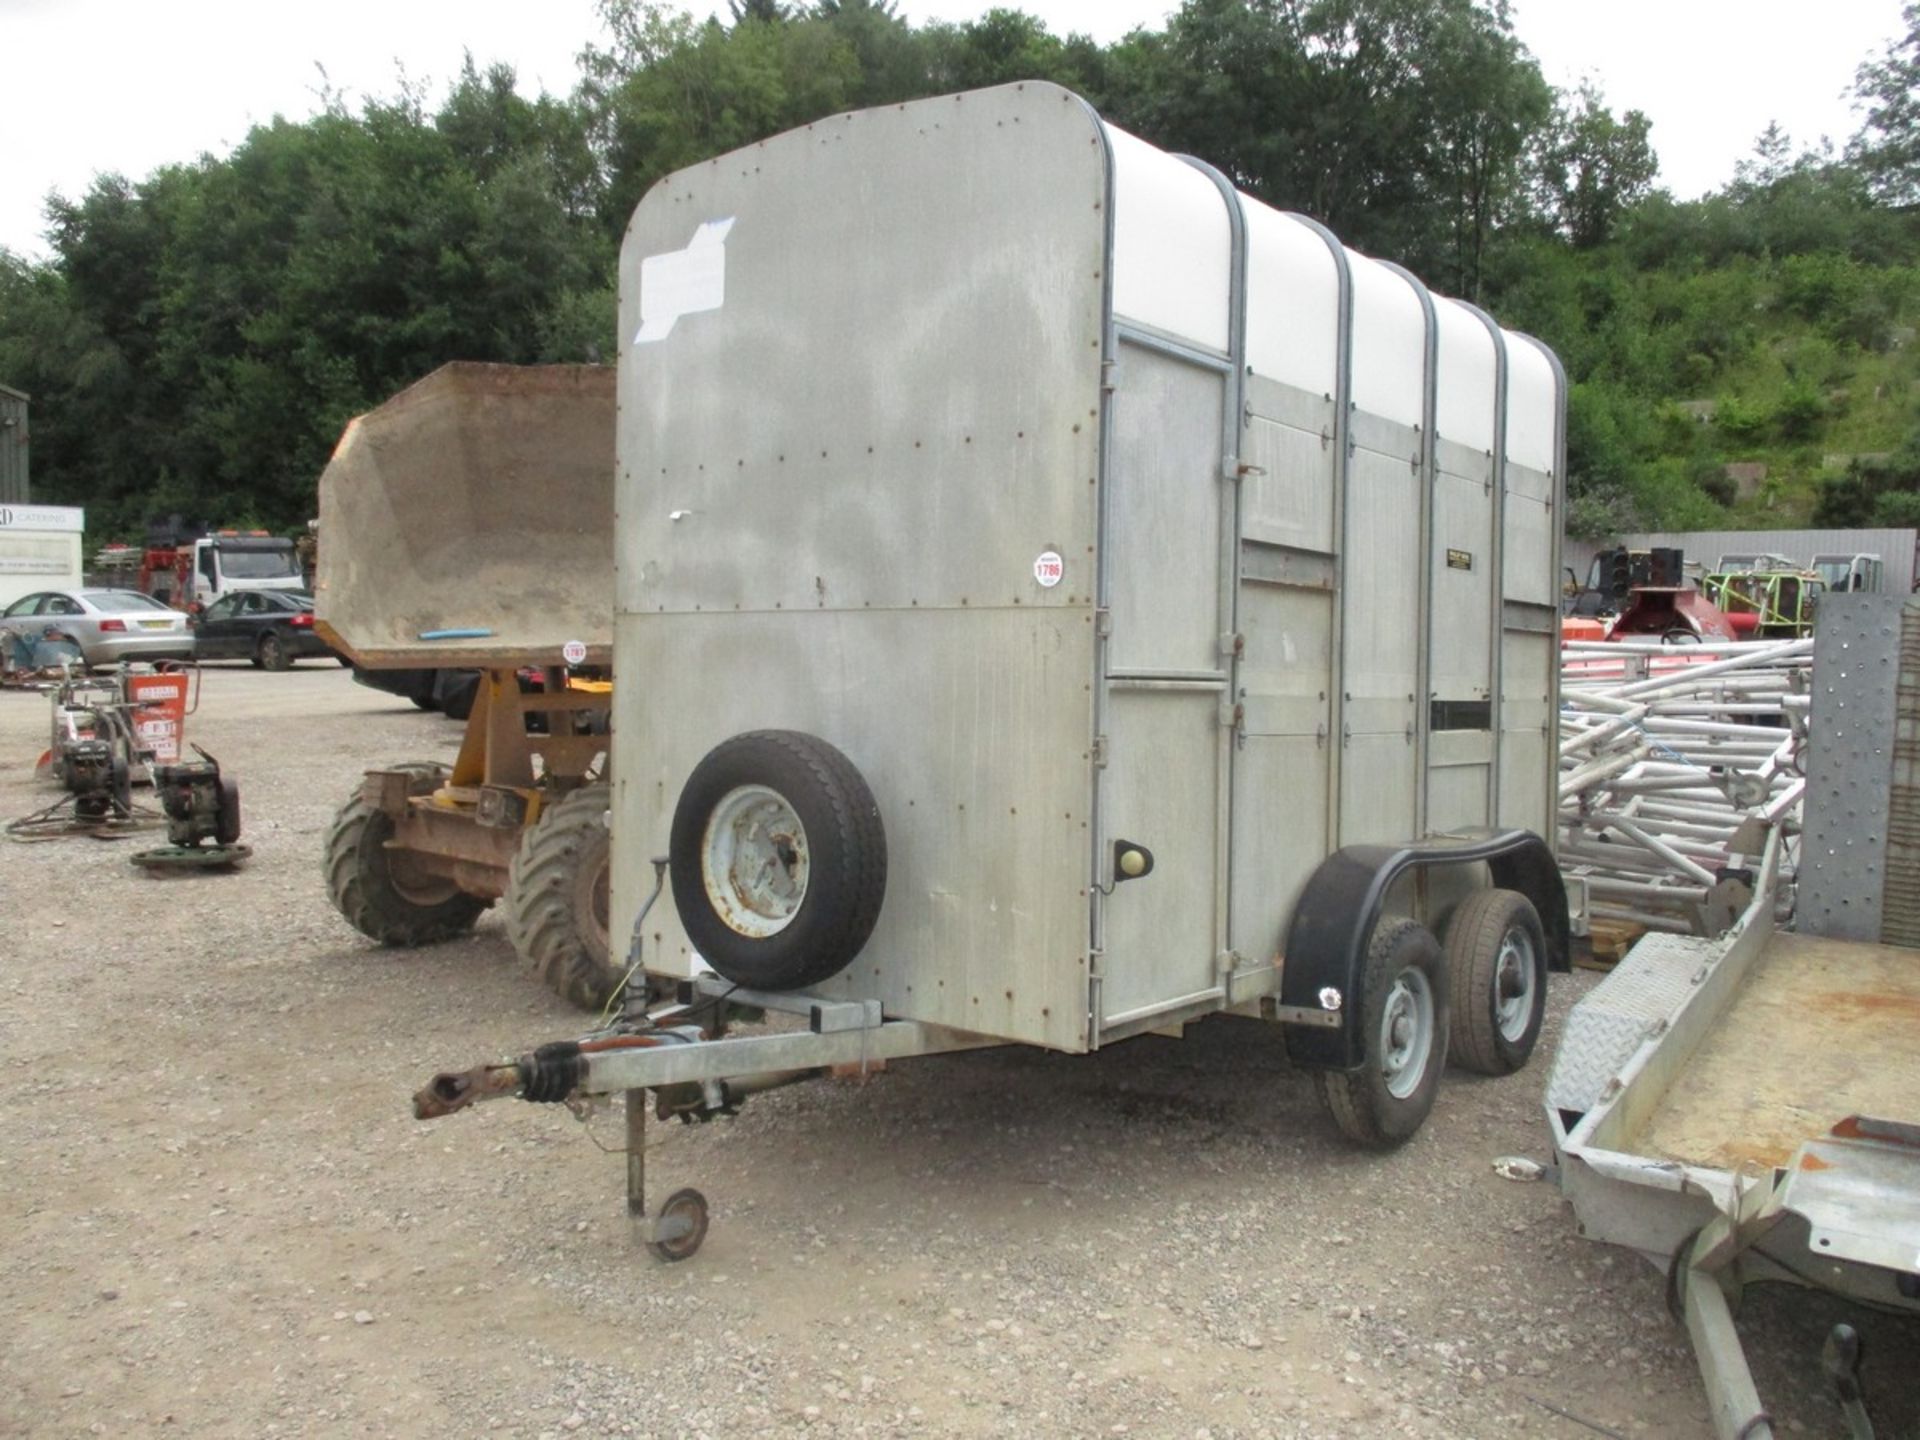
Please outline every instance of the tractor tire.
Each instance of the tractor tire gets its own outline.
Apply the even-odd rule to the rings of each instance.
[[[1315,1071],[1316,1088],[1337,1126],[1349,1140],[1378,1149],[1397,1147],[1419,1130],[1433,1106],[1446,1060],[1449,1029],[1446,961],[1440,946],[1429,931],[1412,919],[1382,920],[1377,926],[1364,961],[1361,1026],[1366,1048],[1362,1068],[1351,1072]]]
[[[391,819],[356,792],[336,814],[324,847],[324,871],[329,896],[336,908],[359,932],[385,946],[413,947],[450,939],[469,930],[492,902],[463,893],[449,880],[412,872],[404,853],[385,848],[394,831]],[[395,767],[412,772],[409,794],[431,794],[446,778],[444,766],[418,762]]]
[[[872,791],[850,759],[822,739],[795,731],[756,731],[726,739],[697,764],[678,798],[670,833],[670,871],[675,908],[692,947],[720,975],[745,988],[795,990],[826,980],[848,965],[873,932],[884,897],[888,869],[884,828]]]
[[[284,638],[269,630],[261,636],[257,644],[257,659],[260,666],[271,671],[284,671],[290,669],[293,663],[292,653]]]
[[[611,837],[605,821],[610,802],[609,785],[587,785],[542,807],[536,822],[524,833],[510,866],[506,898],[507,931],[516,951],[554,992],[581,1009],[602,1010],[620,994],[625,971],[613,955],[610,934]]]
[[[1450,1056],[1454,1063],[1470,1071],[1496,1076],[1514,1073],[1527,1064],[1544,1022],[1548,974],[1544,930],[1534,907],[1525,896],[1507,889],[1478,889],[1457,907],[1447,929],[1446,950],[1451,999]]]

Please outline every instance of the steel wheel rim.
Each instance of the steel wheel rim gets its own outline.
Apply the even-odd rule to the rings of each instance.
[[[792,922],[804,903],[810,878],[810,848],[801,818],[784,796],[764,785],[745,785],[729,791],[715,807],[704,832],[701,855],[702,882],[716,914],[732,931],[750,938],[766,938],[781,932]]]
[[[1435,1040],[1436,1012],[1433,990],[1424,972],[1411,966],[1396,976],[1383,1008],[1379,1040],[1380,1063],[1387,1090],[1395,1099],[1406,1099],[1417,1090],[1426,1071]]]
[[[1523,1039],[1531,1024],[1537,980],[1536,957],[1532,940],[1523,927],[1514,926],[1503,935],[1496,959],[1492,998],[1496,1025],[1503,1039],[1516,1043]]]

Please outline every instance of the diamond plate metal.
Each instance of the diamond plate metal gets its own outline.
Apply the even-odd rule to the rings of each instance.
[[[1726,952],[1728,941],[1651,933],[1640,940],[1601,983],[1574,1007],[1563,1030],[1547,1089],[1547,1104],[1554,1109],[1582,1114],[1599,1102],[1608,1084],[1655,1029],[1673,1015],[1690,994],[1707,966]]]
[[[1817,610],[1807,760],[1804,836],[1799,874],[1798,928],[1807,934],[1875,943],[1880,939],[1884,886],[1888,872],[1887,842],[1895,733],[1895,709],[1903,596],[1849,593],[1823,596]]]

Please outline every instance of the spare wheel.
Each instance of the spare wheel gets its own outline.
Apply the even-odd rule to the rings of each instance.
[[[669,850],[673,895],[683,928],[694,948],[720,975],[744,987],[771,990],[797,989],[829,979],[854,959],[874,929],[885,892],[887,863],[883,824],[871,790],[854,764],[832,744],[806,733],[768,730],[744,733],[719,744],[696,765],[676,804]]]

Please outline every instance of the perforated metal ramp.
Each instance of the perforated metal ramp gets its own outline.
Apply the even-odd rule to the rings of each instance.
[[[1581,1113],[1593,1107],[1630,1057],[1674,1012],[1712,964],[1725,953],[1728,941],[1652,933],[1639,941],[1600,985],[1575,1007],[1563,1033],[1548,1085],[1548,1106],[1563,1112]]]

